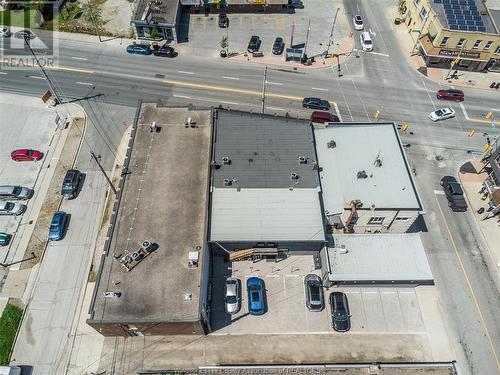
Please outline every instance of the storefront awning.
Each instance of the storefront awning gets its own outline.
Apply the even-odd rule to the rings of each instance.
[[[479,61],[488,62],[490,59],[489,52],[484,52],[473,50],[462,50],[460,53],[460,49],[454,48],[447,48],[435,47],[432,43],[428,34],[424,34],[426,35],[421,36],[419,40],[421,46],[425,53],[427,57],[447,58],[452,59],[457,57],[460,55],[460,60]]]

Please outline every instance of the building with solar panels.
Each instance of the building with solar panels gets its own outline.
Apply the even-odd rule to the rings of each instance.
[[[427,66],[447,68],[452,66],[458,70],[481,71],[485,70],[494,71],[500,71],[500,0],[490,0],[486,3],[481,0],[415,0],[406,2],[407,10],[405,17],[405,22],[412,35],[417,39],[417,46]]]

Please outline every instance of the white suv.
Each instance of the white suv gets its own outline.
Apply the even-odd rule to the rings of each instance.
[[[353,22],[354,28],[355,30],[360,31],[364,29],[363,21],[361,16],[359,15],[355,15],[353,18]]]
[[[360,37],[360,41],[363,51],[367,51],[369,52],[373,50],[373,43],[369,33],[365,31],[366,32],[361,33]]]

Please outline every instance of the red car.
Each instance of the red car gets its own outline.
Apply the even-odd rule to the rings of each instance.
[[[313,122],[317,123],[336,122],[340,122],[340,119],[335,115],[328,112],[322,111],[313,111],[310,117],[310,121]]]
[[[11,152],[11,159],[15,161],[36,161],[41,159],[43,155],[40,151],[31,149],[19,149]]]
[[[442,89],[438,91],[437,95],[437,99],[451,100],[456,101],[463,101],[464,99],[464,93],[460,90],[450,89],[444,90],[446,89]]]

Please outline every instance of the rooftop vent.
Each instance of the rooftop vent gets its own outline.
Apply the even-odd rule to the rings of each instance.
[[[223,182],[224,186],[231,186],[232,184],[232,180],[228,179],[224,179]]]
[[[198,266],[199,256],[199,252],[197,251],[192,251],[188,253],[188,267],[191,268],[197,268]]]
[[[374,162],[374,166],[377,167],[381,167],[382,165],[382,159],[380,155],[380,151],[376,158]]]
[[[292,172],[290,178],[293,180],[298,180],[299,178],[299,177],[298,173],[294,172]]]
[[[192,293],[184,293],[184,301],[191,301],[192,299]]]
[[[222,156],[222,161],[224,165],[230,165],[231,163],[231,159],[229,157],[225,156],[223,158]]]
[[[368,176],[365,170],[362,170],[357,172],[357,178],[360,179],[362,178],[363,179],[367,178]]]
[[[335,148],[336,146],[336,142],[333,140],[332,140],[328,142],[327,145],[328,148]]]
[[[306,164],[307,162],[307,158],[304,156],[299,156],[299,164]]]
[[[145,251],[150,252],[154,251],[154,247],[152,243],[148,240],[144,240],[141,244],[141,246]]]
[[[193,118],[189,117],[188,118],[185,124],[185,127],[189,127],[193,128],[197,127],[196,122],[191,119]]]
[[[104,298],[117,298],[121,297],[121,292],[117,292],[107,291],[105,292],[104,293]]]

